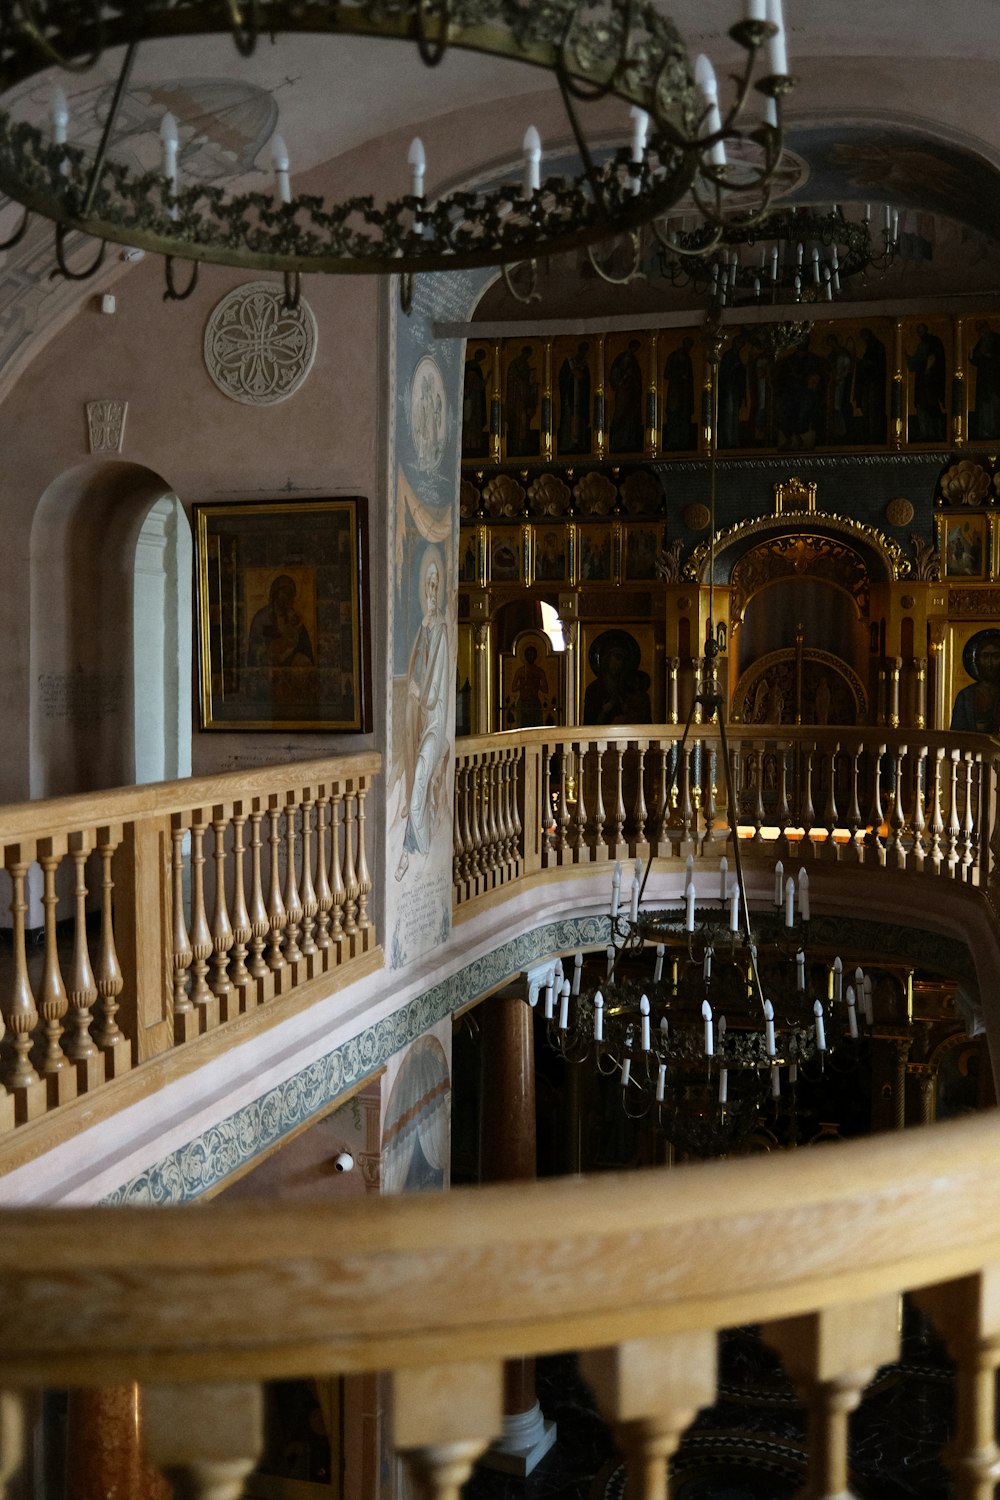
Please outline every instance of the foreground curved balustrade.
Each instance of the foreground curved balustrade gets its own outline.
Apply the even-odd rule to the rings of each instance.
[[[518,731],[459,741],[455,782],[454,893],[459,907],[535,873],[633,857],[718,857],[728,820],[718,727],[695,724],[681,753],[681,727],[674,725]],[[745,854],[930,874],[986,889],[1000,853],[996,806],[1000,743],[991,737],[882,728],[828,729],[732,725],[729,730],[730,771]]]
[[[630,1460],[637,1497],[662,1500],[668,1459],[695,1413],[715,1398],[717,1329],[758,1321],[810,1411],[810,1469],[804,1500],[847,1500],[847,1418],[877,1367],[897,1356],[900,1291],[912,1291],[941,1333],[957,1365],[957,1419],[949,1462],[959,1500],[988,1500],[1000,1467],[994,1436],[995,1376],[1000,1357],[1000,1115],[993,1112],[955,1123],[809,1152],[688,1167],[311,1207],[293,1205],[171,1210],[13,1211],[0,1216],[0,1370],[7,1393],[0,1408],[0,1481],[16,1472],[24,1436],[19,1390],[142,1381],[150,1451],[178,1480],[178,1495],[237,1497],[259,1441],[259,1381],[266,1378],[371,1371],[393,1374],[394,1439],[427,1496],[451,1496],[501,1424],[502,1361],[511,1356],[579,1349],[583,1372]]]

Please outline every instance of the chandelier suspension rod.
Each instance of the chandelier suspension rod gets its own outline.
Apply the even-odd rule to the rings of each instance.
[[[138,49],[138,43],[134,40],[128,44],[98,148],[83,201],[80,218],[88,217],[93,206],[97,188],[104,166],[107,152],[129,81]]]

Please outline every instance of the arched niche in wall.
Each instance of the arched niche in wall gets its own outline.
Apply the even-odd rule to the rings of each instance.
[[[165,617],[156,661],[147,658],[144,643],[136,654],[135,577],[137,543],[147,516],[160,500],[170,505],[177,529],[188,527],[167,479],[144,466],[122,461],[84,463],[60,475],[42,495],[33,519],[30,548],[30,796],[38,798],[131,784],[136,778],[136,671],[142,668],[143,690],[163,694],[163,660],[171,648],[177,655],[176,692],[171,714],[176,718],[184,697],[179,684],[184,677],[189,705],[190,613],[184,642],[178,602],[173,605],[176,623],[172,642]],[[179,577],[180,553],[172,567]]]
[[[191,774],[192,552],[191,528],[178,497],[168,493],[157,500],[147,513],[138,536],[135,557],[133,626],[134,778],[137,784],[181,777]]]

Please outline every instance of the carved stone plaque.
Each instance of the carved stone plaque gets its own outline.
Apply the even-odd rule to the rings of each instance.
[[[204,354],[207,371],[220,390],[233,400],[250,405],[272,405],[288,399],[304,382],[313,364],[317,346],[317,324],[312,310],[302,297],[294,310],[286,307],[283,285],[270,282],[252,282],[235,289],[220,301],[211,314],[205,331]]]
[[[104,399],[86,403],[89,444],[91,454],[122,451],[128,402],[122,400]]]

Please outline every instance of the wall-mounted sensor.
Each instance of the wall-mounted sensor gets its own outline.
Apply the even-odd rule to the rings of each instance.
[[[110,293],[106,293],[101,296],[100,302],[101,312],[107,315],[112,315],[116,313],[117,304],[115,295]]]
[[[339,1173],[350,1172],[354,1167],[354,1159],[352,1155],[346,1151],[338,1154],[334,1161],[335,1170]]]

